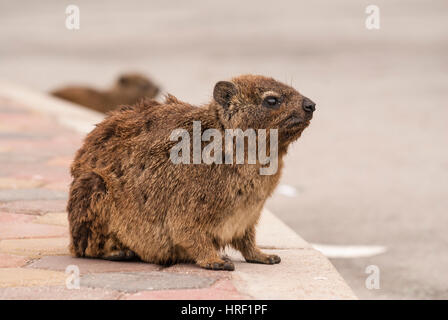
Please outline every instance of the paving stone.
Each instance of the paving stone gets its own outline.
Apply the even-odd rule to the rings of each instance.
[[[57,212],[63,212],[66,210],[67,202],[66,200],[34,200],[30,201],[15,201],[0,203],[0,211],[37,215],[41,215],[46,213]]]
[[[18,164],[32,164],[41,163],[46,161],[55,153],[48,153],[50,152],[45,153],[41,152],[37,153],[36,151],[27,152],[21,151],[12,151],[12,148],[6,148],[0,147],[0,161],[3,166],[8,163],[17,165]],[[13,170],[6,171],[3,167],[1,173],[6,176],[9,171],[10,176],[15,176]]]
[[[41,180],[45,182],[67,181],[68,182],[71,180],[69,168],[48,165],[39,161],[27,162],[20,161],[15,159],[5,162],[3,161],[0,167],[0,176],[9,177],[13,177],[17,179],[26,179]],[[30,152],[36,153],[36,150],[31,150]],[[54,155],[55,151],[51,151],[51,155]],[[24,157],[28,157],[28,153],[22,156]]]
[[[62,256],[46,256],[28,265],[27,268],[33,268],[60,271],[65,271],[68,265],[75,265],[79,268],[80,274],[115,272],[150,272],[160,270],[162,266],[142,262],[120,261],[109,261],[100,259],[82,258],[77,258],[67,255]]]
[[[49,225],[29,223],[24,224],[16,224],[4,225],[0,226],[0,240],[9,239],[18,239],[41,238],[54,238],[66,236],[68,237],[69,235],[68,229],[65,227]]]
[[[41,187],[43,184],[43,182],[38,180],[23,179],[5,178],[1,177],[0,180],[0,189],[28,189]]]
[[[0,110],[1,114],[26,114],[27,112],[26,110],[13,107],[10,106],[12,105],[7,105],[1,104],[0,106]],[[4,126],[4,124],[1,125]]]
[[[230,279],[231,277],[231,271],[216,271],[204,269],[194,264],[176,264],[171,266],[163,268],[162,272],[170,272],[188,274],[195,274],[204,276],[217,279]]]
[[[65,281],[67,277],[66,273],[46,270],[29,269],[21,268],[0,268],[0,288],[9,287],[37,286],[61,285],[65,285]]]
[[[5,202],[9,201],[26,200],[54,200],[67,199],[68,196],[66,192],[63,192],[38,188],[32,189],[16,189],[0,190],[0,201]]]
[[[12,152],[20,152],[24,153],[35,152],[43,154],[51,154],[48,152],[51,152],[53,156],[58,155],[73,155],[79,147],[81,145],[76,145],[70,142],[70,140],[63,137],[59,138],[55,137],[51,139],[29,140],[9,140],[5,139],[1,142],[6,148],[10,147]],[[63,136],[65,132],[60,132],[59,134]],[[53,135],[57,135],[59,133],[55,132],[54,131]]]
[[[0,212],[0,240],[7,239],[18,239],[38,237],[55,237],[68,236],[68,229],[65,227],[40,224],[31,223],[34,217],[29,215],[10,213]]]
[[[132,294],[128,294],[122,298],[124,299],[129,300],[236,300],[249,299],[251,297],[240,294],[233,285],[230,280],[219,280],[211,288],[193,289],[167,290],[149,291],[144,291]]]
[[[82,286],[102,288],[127,292],[149,291],[154,290],[176,289],[197,288],[208,287],[214,283],[215,279],[204,277],[197,275],[192,275],[162,272],[133,272],[131,273],[114,273],[90,274],[82,276],[80,281]]]
[[[6,113],[2,114],[2,121],[7,124],[14,124],[14,127],[22,129],[33,132],[35,131],[42,132],[50,132],[53,130],[57,130],[57,126],[51,118],[34,114],[28,111],[24,113]]]
[[[3,123],[0,123],[0,132],[20,132],[17,130],[18,129],[12,126],[9,126]],[[0,113],[0,117],[1,115],[3,113]]]
[[[68,247],[69,243],[69,237],[64,238],[26,239],[0,240],[0,252],[30,257],[31,258],[37,258],[41,256],[52,255],[68,255],[69,253]]]
[[[68,227],[68,220],[67,213],[65,212],[61,212],[59,213],[48,213],[41,216],[39,216],[35,217],[32,221],[35,223],[45,224],[61,226]]]
[[[8,153],[12,151],[14,149],[8,146],[8,147],[2,145],[1,147],[0,145],[0,154],[1,152],[0,156],[5,155],[5,153]]]
[[[108,300],[117,299],[122,295],[120,292],[94,288],[67,289],[65,286],[47,286],[43,287],[39,286],[37,287],[18,287],[0,288],[0,301],[5,299],[10,300]]]
[[[45,183],[45,188],[51,190],[63,191],[68,193],[70,187],[71,181],[63,180],[65,181],[56,181],[48,183]]]
[[[70,168],[71,165],[73,161],[73,157],[55,157],[47,161],[47,164],[51,166],[58,166],[66,168]]]
[[[61,131],[63,134],[58,135],[54,135],[52,142],[55,143],[69,146],[76,151],[82,144],[84,140],[84,135],[68,130],[64,127]]]
[[[22,131],[20,129],[10,125],[8,125],[4,123],[0,123],[0,133],[17,133]],[[2,112],[1,114],[0,112],[0,118],[1,116]]]
[[[6,132],[2,130],[2,133],[0,130],[0,139],[5,140],[7,139],[10,140],[24,139],[29,140],[40,140],[47,139],[51,137],[49,134],[44,134],[33,132],[34,133],[7,131]]]
[[[68,231],[67,227],[32,223],[33,217],[28,215],[9,213],[0,213],[0,240],[7,239],[19,239],[43,237],[55,237],[68,236]]]
[[[11,268],[20,267],[26,264],[27,260],[22,256],[18,256],[14,255],[0,253],[0,268]]]
[[[7,224],[18,223],[27,223],[32,221],[34,217],[29,215],[21,214],[10,213],[6,212],[1,212],[0,210],[0,226],[6,226]]]

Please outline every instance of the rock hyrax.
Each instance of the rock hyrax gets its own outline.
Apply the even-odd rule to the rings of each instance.
[[[299,138],[302,132],[309,124],[316,105],[291,87],[264,76],[244,75],[228,81],[220,81],[215,85],[212,102],[198,108],[168,95],[164,103],[148,100],[144,100],[133,106],[125,106],[109,114],[86,138],[83,146],[77,153],[71,169],[73,178],[68,205],[68,213],[71,236],[70,250],[75,256],[100,258],[116,260],[138,257],[143,261],[160,264],[169,264],[179,262],[192,262],[204,268],[218,270],[233,270],[234,266],[230,259],[220,257],[220,250],[228,245],[240,251],[247,262],[270,264],[280,263],[278,255],[269,255],[260,251],[255,242],[255,227],[266,199],[271,195],[279,180],[285,154],[289,144]],[[269,175],[261,175],[259,169],[264,165],[259,162],[238,164],[174,164],[170,157],[171,150],[178,141],[171,141],[170,136],[175,129],[182,128],[191,134],[194,121],[200,121],[202,131],[213,128],[223,133],[228,128],[278,129],[278,171]]]
[[[55,90],[51,93],[55,96],[84,106],[100,112],[106,113],[116,108],[120,105],[131,105],[136,103],[143,98],[155,98],[159,92],[159,88],[153,82],[143,75],[130,73],[120,76],[113,87],[107,90],[98,90],[87,87],[77,86],[71,86]]]

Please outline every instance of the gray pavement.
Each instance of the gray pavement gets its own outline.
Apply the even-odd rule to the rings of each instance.
[[[266,74],[291,84],[319,104],[313,123],[289,152],[282,182],[296,189],[296,196],[274,195],[267,207],[309,242],[333,245],[381,245],[387,248],[386,253],[366,258],[331,259],[335,266],[360,298],[448,298],[447,210],[448,206],[448,105],[448,26],[446,1],[374,1],[381,11],[381,30],[367,30],[364,26],[366,1],[258,1],[254,2],[230,1],[217,3],[209,1],[176,2],[164,1],[132,1],[111,3],[107,1],[77,1],[81,11],[81,27],[78,32],[65,29],[65,8],[71,1],[2,1],[0,5],[0,78],[43,90],[74,82],[107,87],[121,71],[137,70],[148,74],[161,84],[164,90],[192,103],[208,102],[215,82],[242,73]],[[365,286],[365,267],[376,264],[381,270],[381,290],[368,290]]]

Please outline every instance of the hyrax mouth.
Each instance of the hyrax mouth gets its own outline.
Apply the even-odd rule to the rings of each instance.
[[[291,129],[296,128],[300,126],[304,123],[303,119],[301,119],[298,115],[294,114],[292,114],[283,121],[283,124],[286,129]]]

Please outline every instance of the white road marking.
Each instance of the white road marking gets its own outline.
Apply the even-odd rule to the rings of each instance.
[[[325,256],[329,258],[356,258],[369,257],[381,254],[387,251],[387,248],[383,246],[374,246],[352,245],[338,245],[316,244],[311,244],[315,249],[319,251]]]
[[[297,190],[293,187],[289,185],[284,184],[280,184],[276,189],[274,194],[278,194],[290,197],[296,197],[298,194]]]

